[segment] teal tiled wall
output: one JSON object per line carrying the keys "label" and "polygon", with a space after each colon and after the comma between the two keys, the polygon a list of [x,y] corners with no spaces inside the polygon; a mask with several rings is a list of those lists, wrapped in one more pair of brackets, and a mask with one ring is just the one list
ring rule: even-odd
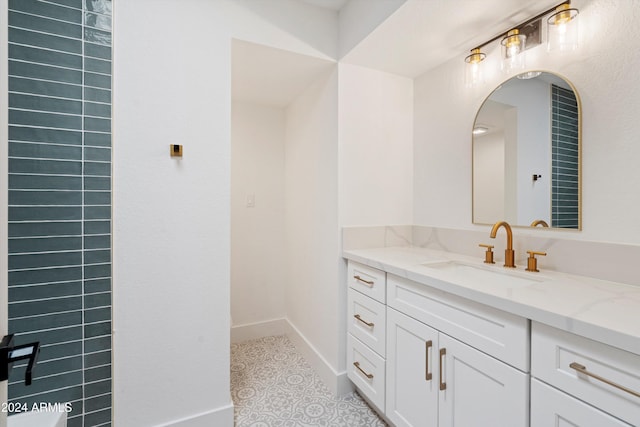
{"label": "teal tiled wall", "polygon": [[552,84],[552,227],[578,229],[579,225],[579,127],[577,99],[573,91]]}
{"label": "teal tiled wall", "polygon": [[9,398],[11,402],[26,404],[45,402],[72,402],[68,427],[111,426],[111,105],[111,0],[9,0],[9,331],[16,334],[17,344],[40,340],[42,347],[32,386],[24,386],[24,365],[16,365],[9,380]]}

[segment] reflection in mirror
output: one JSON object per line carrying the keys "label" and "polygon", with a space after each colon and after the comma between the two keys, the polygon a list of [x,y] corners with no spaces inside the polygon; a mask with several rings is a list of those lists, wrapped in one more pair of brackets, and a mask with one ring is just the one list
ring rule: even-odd
{"label": "reflection in mirror", "polygon": [[481,106],[477,114],[473,130],[473,222],[479,224],[492,224],[503,219],[513,225],[534,227],[547,225],[552,228],[581,229],[580,172],[580,106],[578,94],[570,83],[557,75],[545,72],[528,72],[507,81],[494,90]]}

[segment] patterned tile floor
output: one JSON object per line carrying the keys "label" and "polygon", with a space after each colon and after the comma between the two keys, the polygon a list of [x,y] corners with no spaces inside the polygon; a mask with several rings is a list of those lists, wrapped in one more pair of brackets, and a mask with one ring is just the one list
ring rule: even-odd
{"label": "patterned tile floor", "polygon": [[302,427],[309,426],[338,427],[382,427],[387,426],[366,403],[355,393],[335,398],[285,335],[262,338],[231,345],[231,390],[235,408],[235,427]]}

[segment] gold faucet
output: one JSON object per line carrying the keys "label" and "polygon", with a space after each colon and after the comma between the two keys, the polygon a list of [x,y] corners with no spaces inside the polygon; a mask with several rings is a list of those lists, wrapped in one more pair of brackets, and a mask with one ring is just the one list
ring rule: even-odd
{"label": "gold faucet", "polygon": [[496,233],[500,227],[504,227],[506,231],[507,235],[507,246],[505,250],[505,262],[504,267],[515,268],[515,253],[513,249],[513,237],[511,228],[509,224],[505,221],[500,221],[495,223],[491,231],[490,236],[492,238],[496,238]]}
{"label": "gold faucet", "polygon": [[531,227],[535,227],[539,225],[540,225],[543,227],[549,227],[548,223],[546,221],[539,219],[540,220],[536,220],[531,223]]}

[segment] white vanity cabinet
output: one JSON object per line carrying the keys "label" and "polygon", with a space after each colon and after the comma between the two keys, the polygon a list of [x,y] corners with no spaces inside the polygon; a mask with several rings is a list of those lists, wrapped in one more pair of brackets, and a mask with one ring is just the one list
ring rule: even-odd
{"label": "white vanity cabinet", "polygon": [[[470,301],[456,298],[446,293],[436,292],[430,288],[389,274],[387,280],[387,378],[385,415],[397,426],[463,426],[478,425],[514,427],[529,425],[529,374],[458,340],[459,336],[474,337],[473,341],[495,340],[484,335],[483,329],[490,324],[503,329],[509,323],[507,336],[514,336],[512,345],[528,341],[528,322]],[[514,358],[528,368],[528,357],[521,358],[511,354],[510,358]],[[495,343],[484,343],[497,352]],[[433,321],[431,325],[426,324],[426,320]],[[509,354],[509,349],[501,353]],[[509,348],[502,343],[500,347]],[[456,334],[455,338],[447,333]]]}
{"label": "white vanity cabinet", "polygon": [[[551,420],[567,420],[582,427],[588,427],[640,425],[640,356],[629,352],[533,321],[532,330],[532,375],[535,379],[532,386],[532,427],[547,426]],[[564,401],[565,405],[549,405],[551,393],[557,397],[557,402]]]}

